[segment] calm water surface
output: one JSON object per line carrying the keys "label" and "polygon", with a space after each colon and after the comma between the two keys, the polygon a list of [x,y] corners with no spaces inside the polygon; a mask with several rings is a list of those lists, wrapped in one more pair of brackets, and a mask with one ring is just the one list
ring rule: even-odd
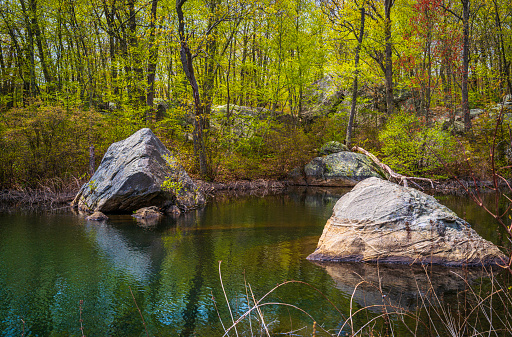
{"label": "calm water surface", "polygon": [[[225,296],[235,320],[246,312],[253,302],[252,293],[257,300],[278,284],[290,280],[304,281],[318,290],[299,283],[286,284],[270,294],[263,302],[288,303],[303,309],[327,329],[339,330],[348,315],[352,293],[362,277],[372,282],[382,279],[388,305],[414,310],[417,298],[417,284],[424,271],[416,269],[383,267],[377,271],[374,265],[317,265],[304,259],[315,249],[319,237],[336,201],[345,191],[340,190],[330,193],[296,190],[283,195],[212,201],[206,208],[174,218],[168,217],[155,228],[142,228],[129,216],[114,216],[106,223],[93,223],[69,212],[55,214],[23,213],[0,214],[0,336],[82,336],[81,324],[85,336],[146,336],[146,332],[152,336],[222,336],[232,322]],[[296,330],[296,335],[312,335],[312,319],[292,306],[267,305],[262,308],[263,320],[274,333]],[[439,200],[471,222],[481,235],[499,245],[502,239],[491,219],[465,198],[444,195]],[[442,297],[455,296],[464,284],[448,270],[434,270],[430,281]],[[382,303],[381,293],[367,285],[353,295],[354,308]],[[240,336],[256,335],[260,327],[258,313],[254,312],[237,327]],[[367,315],[355,317],[354,325],[361,325],[369,319]],[[225,291],[224,295],[219,274],[219,260]],[[337,311],[318,291],[322,292],[341,312]]]}

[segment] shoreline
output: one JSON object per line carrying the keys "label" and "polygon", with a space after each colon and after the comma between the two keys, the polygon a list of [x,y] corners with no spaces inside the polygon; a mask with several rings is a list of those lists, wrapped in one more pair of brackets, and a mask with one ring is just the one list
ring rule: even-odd
{"label": "shoreline", "polygon": [[[260,197],[285,193],[291,189],[301,189],[337,195],[343,190],[351,189],[352,187],[301,185],[297,184],[290,180],[258,179],[252,181],[246,180],[240,180],[225,182],[208,182],[201,180],[194,180],[207,199],[227,197],[233,197],[256,196]],[[67,208],[81,187],[70,188],[60,191],[56,191],[46,187],[37,189],[5,190],[0,190],[0,212],[16,209],[27,210],[41,210],[46,208],[50,211]],[[409,186],[429,194],[438,194],[467,195],[466,191],[455,178],[438,181],[434,181],[434,189],[426,182],[410,183]],[[488,193],[494,190],[492,181],[481,181],[459,180],[469,191],[477,188],[483,193]],[[501,182],[500,187],[508,188],[507,183]]]}

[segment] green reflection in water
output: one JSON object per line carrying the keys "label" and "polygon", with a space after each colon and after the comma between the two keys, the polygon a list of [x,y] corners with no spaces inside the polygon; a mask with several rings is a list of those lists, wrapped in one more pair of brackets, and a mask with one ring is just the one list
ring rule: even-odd
{"label": "green reflection in water", "polygon": [[[319,266],[304,259],[314,250],[325,223],[339,195],[296,192],[279,196],[249,197],[212,202],[205,209],[194,211],[177,218],[167,218],[155,229],[140,228],[130,216],[113,216],[108,223],[100,224],[90,222],[69,213],[51,215],[29,214],[0,215],[0,336],[21,336],[24,327],[26,336],[81,336],[79,302],[83,299],[82,312],[84,331],[87,336],[132,336],[145,335],[145,328],[134,302],[140,307],[150,335],[185,336],[210,336],[223,334],[221,320],[227,326],[231,325],[231,320],[221,287],[218,268],[222,260],[222,275],[227,296],[235,318],[246,312],[252,302],[246,283],[250,285],[257,299],[282,281],[297,280],[307,282],[320,290],[347,315],[354,282],[344,276],[353,270]],[[343,318],[315,290],[300,284],[287,284],[270,295],[267,301],[290,303],[306,310],[319,321],[334,329],[343,323]],[[309,326],[299,332],[304,335],[311,334],[311,320],[303,314],[284,306],[267,306],[262,309],[266,322],[275,334]],[[442,201],[457,212],[464,210],[469,221],[475,223],[480,219],[486,225],[475,225],[478,232],[495,243],[499,238],[494,226],[489,225],[488,219],[466,200],[443,196]],[[251,335],[248,318],[238,327],[242,335]],[[374,268],[370,266],[358,271],[369,277],[375,273]],[[356,315],[354,323],[360,327],[369,317]],[[396,293],[397,281],[386,289],[390,295]],[[255,311],[250,321],[254,328],[258,323]],[[365,301],[373,300],[371,291],[367,290]],[[407,298],[407,306],[414,306],[414,297]],[[452,281],[441,280],[441,289]],[[389,280],[397,273],[388,270]],[[355,303],[355,309],[367,303]],[[457,284],[450,292],[457,292]]]}

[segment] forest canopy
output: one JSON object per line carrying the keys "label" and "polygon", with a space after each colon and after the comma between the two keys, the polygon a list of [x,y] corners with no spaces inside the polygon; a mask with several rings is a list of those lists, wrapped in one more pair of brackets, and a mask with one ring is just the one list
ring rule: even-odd
{"label": "forest canopy", "polygon": [[[458,173],[461,156],[451,158],[446,146],[458,146],[478,163],[474,170],[483,176],[488,168],[487,157],[500,102],[511,101],[510,60],[512,56],[512,5],[506,0],[247,0],[2,0],[0,11],[0,188],[36,186],[47,179],[80,178],[89,173],[110,143],[124,138],[143,126],[150,126],[172,150],[179,151],[183,164],[194,174],[208,180],[271,178],[282,178],[293,168],[310,160],[323,143],[334,140],[363,146],[387,159],[394,169],[405,173],[432,176],[447,176],[447,167]],[[507,118],[498,133],[498,159],[506,165],[510,142]]]}

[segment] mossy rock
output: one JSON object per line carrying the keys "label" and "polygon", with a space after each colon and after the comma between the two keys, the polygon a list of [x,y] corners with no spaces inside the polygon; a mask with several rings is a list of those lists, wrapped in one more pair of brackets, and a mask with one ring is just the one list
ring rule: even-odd
{"label": "mossy rock", "polygon": [[314,186],[355,186],[358,182],[371,177],[385,177],[384,173],[370,158],[363,154],[344,151],[324,156],[315,158],[305,166],[304,171],[307,184]]}
{"label": "mossy rock", "polygon": [[348,147],[344,144],[336,141],[331,141],[324,144],[319,151],[319,154],[323,156],[345,151],[349,151]]}

